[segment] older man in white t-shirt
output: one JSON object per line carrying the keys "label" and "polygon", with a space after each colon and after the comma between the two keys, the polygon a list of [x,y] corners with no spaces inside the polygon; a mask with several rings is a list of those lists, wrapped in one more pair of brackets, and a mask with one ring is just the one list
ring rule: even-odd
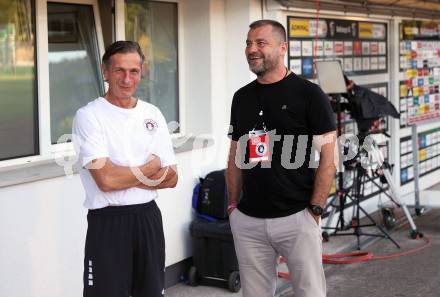
{"label": "older man in white t-shirt", "polygon": [[130,41],[118,41],[108,47],[103,57],[102,72],[109,85],[107,93],[91,102],[77,111],[74,122],[74,141],[79,150],[80,174],[86,195],[84,206],[89,209],[84,264],[84,297],[120,297],[163,296],[164,292],[165,247],[161,213],[154,200],[157,196],[157,189],[176,187],[177,179],[176,161],[165,119],[158,108],[133,96],[140,81],[144,56],[138,44]]}

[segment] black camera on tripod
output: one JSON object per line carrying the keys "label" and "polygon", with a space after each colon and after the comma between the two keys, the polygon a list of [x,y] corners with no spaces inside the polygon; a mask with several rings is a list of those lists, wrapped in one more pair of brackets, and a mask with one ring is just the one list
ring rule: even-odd
{"label": "black camera on tripod", "polygon": [[[338,136],[342,136],[342,116],[344,111],[348,111],[358,126],[358,134],[350,136],[343,141],[340,148],[343,153],[345,160],[341,159],[337,180],[336,195],[329,204],[332,208],[325,229],[334,229],[333,235],[356,235],[358,249],[360,249],[360,236],[370,236],[389,238],[398,248],[399,246],[386,232],[366,211],[359,203],[365,199],[365,182],[371,182],[381,189],[381,192],[385,192],[385,188],[375,182],[373,177],[378,175],[382,183],[389,174],[388,170],[389,166],[385,160],[379,147],[374,139],[370,134],[382,133],[387,135],[385,129],[373,131],[372,127],[379,119],[389,116],[396,118],[400,117],[396,109],[385,97],[366,88],[355,84],[343,74],[341,64],[337,61],[319,61],[316,65],[318,80],[322,89],[331,99],[331,103],[337,117]],[[347,198],[353,208],[353,215],[350,223],[345,225],[344,211]],[[339,211],[339,218],[334,228],[328,225],[336,211]],[[382,234],[363,232],[363,227],[377,227]],[[361,212],[370,223],[360,223]],[[323,237],[328,239],[329,234],[324,230]],[[352,233],[347,233],[347,229],[354,229]]]}
{"label": "black camera on tripod", "polygon": [[[388,183],[381,173],[382,169],[391,169],[390,164],[384,160],[381,155],[373,155],[378,153],[379,147],[373,140],[366,141],[366,137],[371,134],[381,133],[389,137],[384,128],[381,130],[374,126],[381,118],[384,122],[386,116],[391,116],[398,119],[400,115],[390,101],[383,96],[364,87],[355,84],[344,74],[344,81],[348,92],[341,94],[347,101],[341,109],[349,111],[352,117],[356,122],[359,131],[357,138],[362,147],[358,146],[358,155],[351,160],[344,162],[345,169],[349,169],[357,164],[364,162],[366,164],[373,166],[379,164],[374,169],[376,174],[380,177],[380,181],[384,184]],[[350,142],[344,146],[344,150],[349,149]],[[344,151],[344,156],[348,153]]]}
{"label": "black camera on tripod", "polygon": [[347,93],[341,93],[341,96],[347,99],[348,103],[341,103],[341,109],[349,111],[354,120],[356,121],[360,134],[368,133],[375,121],[387,116],[391,116],[396,119],[400,118],[400,114],[389,100],[383,96],[366,88],[356,84],[345,75],[344,76],[344,81],[347,89]]}

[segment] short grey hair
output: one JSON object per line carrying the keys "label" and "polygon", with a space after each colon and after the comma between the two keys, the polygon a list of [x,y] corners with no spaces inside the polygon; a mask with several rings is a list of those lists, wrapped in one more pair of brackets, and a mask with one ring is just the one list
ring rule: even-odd
{"label": "short grey hair", "polygon": [[134,41],[116,41],[108,46],[102,58],[102,63],[107,67],[111,66],[111,57],[116,54],[119,53],[138,53],[141,59],[141,65],[144,63],[145,57],[138,43]]}
{"label": "short grey hair", "polygon": [[259,20],[253,22],[248,26],[251,30],[264,26],[268,25],[272,26],[272,31],[276,33],[280,37],[282,42],[286,42],[286,30],[282,24],[274,20],[265,19]]}

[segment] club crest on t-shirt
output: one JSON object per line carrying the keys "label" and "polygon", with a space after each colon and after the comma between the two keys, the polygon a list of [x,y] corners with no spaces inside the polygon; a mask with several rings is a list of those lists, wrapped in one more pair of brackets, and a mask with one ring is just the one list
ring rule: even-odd
{"label": "club crest on t-shirt", "polygon": [[154,134],[158,127],[157,122],[151,119],[147,119],[145,120],[144,121],[144,126],[146,130],[149,134]]}

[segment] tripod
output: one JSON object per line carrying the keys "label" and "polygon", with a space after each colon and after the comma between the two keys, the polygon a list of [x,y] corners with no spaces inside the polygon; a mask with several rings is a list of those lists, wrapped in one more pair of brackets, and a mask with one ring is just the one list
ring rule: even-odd
{"label": "tripod", "polygon": [[[358,151],[354,159],[345,162],[344,167],[347,173],[352,175],[353,179],[353,183],[351,186],[343,185],[339,187],[337,196],[333,198],[326,208],[332,207],[328,217],[327,224],[323,229],[335,229],[331,236],[342,236],[355,235],[357,239],[357,249],[361,249],[360,237],[365,236],[382,237],[390,240],[398,248],[400,248],[399,244],[370,216],[360,204],[365,199],[365,183],[370,182],[379,188],[380,192],[385,194],[389,199],[399,207],[403,208],[406,217],[411,227],[411,237],[414,238],[422,234],[418,232],[406,205],[400,201],[397,189],[394,185],[390,171],[390,166],[384,159],[381,152],[376,143],[371,137],[369,137],[367,147],[358,147]],[[353,217],[350,225],[344,225],[343,214],[344,207],[347,199],[353,204]],[[338,208],[340,212],[336,227],[328,227]],[[376,227],[381,233],[370,233],[362,231],[364,227]],[[370,223],[360,223],[360,216],[362,212]],[[361,133],[359,136],[360,142],[365,143],[367,133]],[[379,184],[375,179],[379,177],[382,183],[388,185],[388,187]],[[329,233],[323,232],[323,239],[329,239]],[[342,201],[343,205],[334,205],[337,200]],[[350,228],[354,232],[347,232]]]}

